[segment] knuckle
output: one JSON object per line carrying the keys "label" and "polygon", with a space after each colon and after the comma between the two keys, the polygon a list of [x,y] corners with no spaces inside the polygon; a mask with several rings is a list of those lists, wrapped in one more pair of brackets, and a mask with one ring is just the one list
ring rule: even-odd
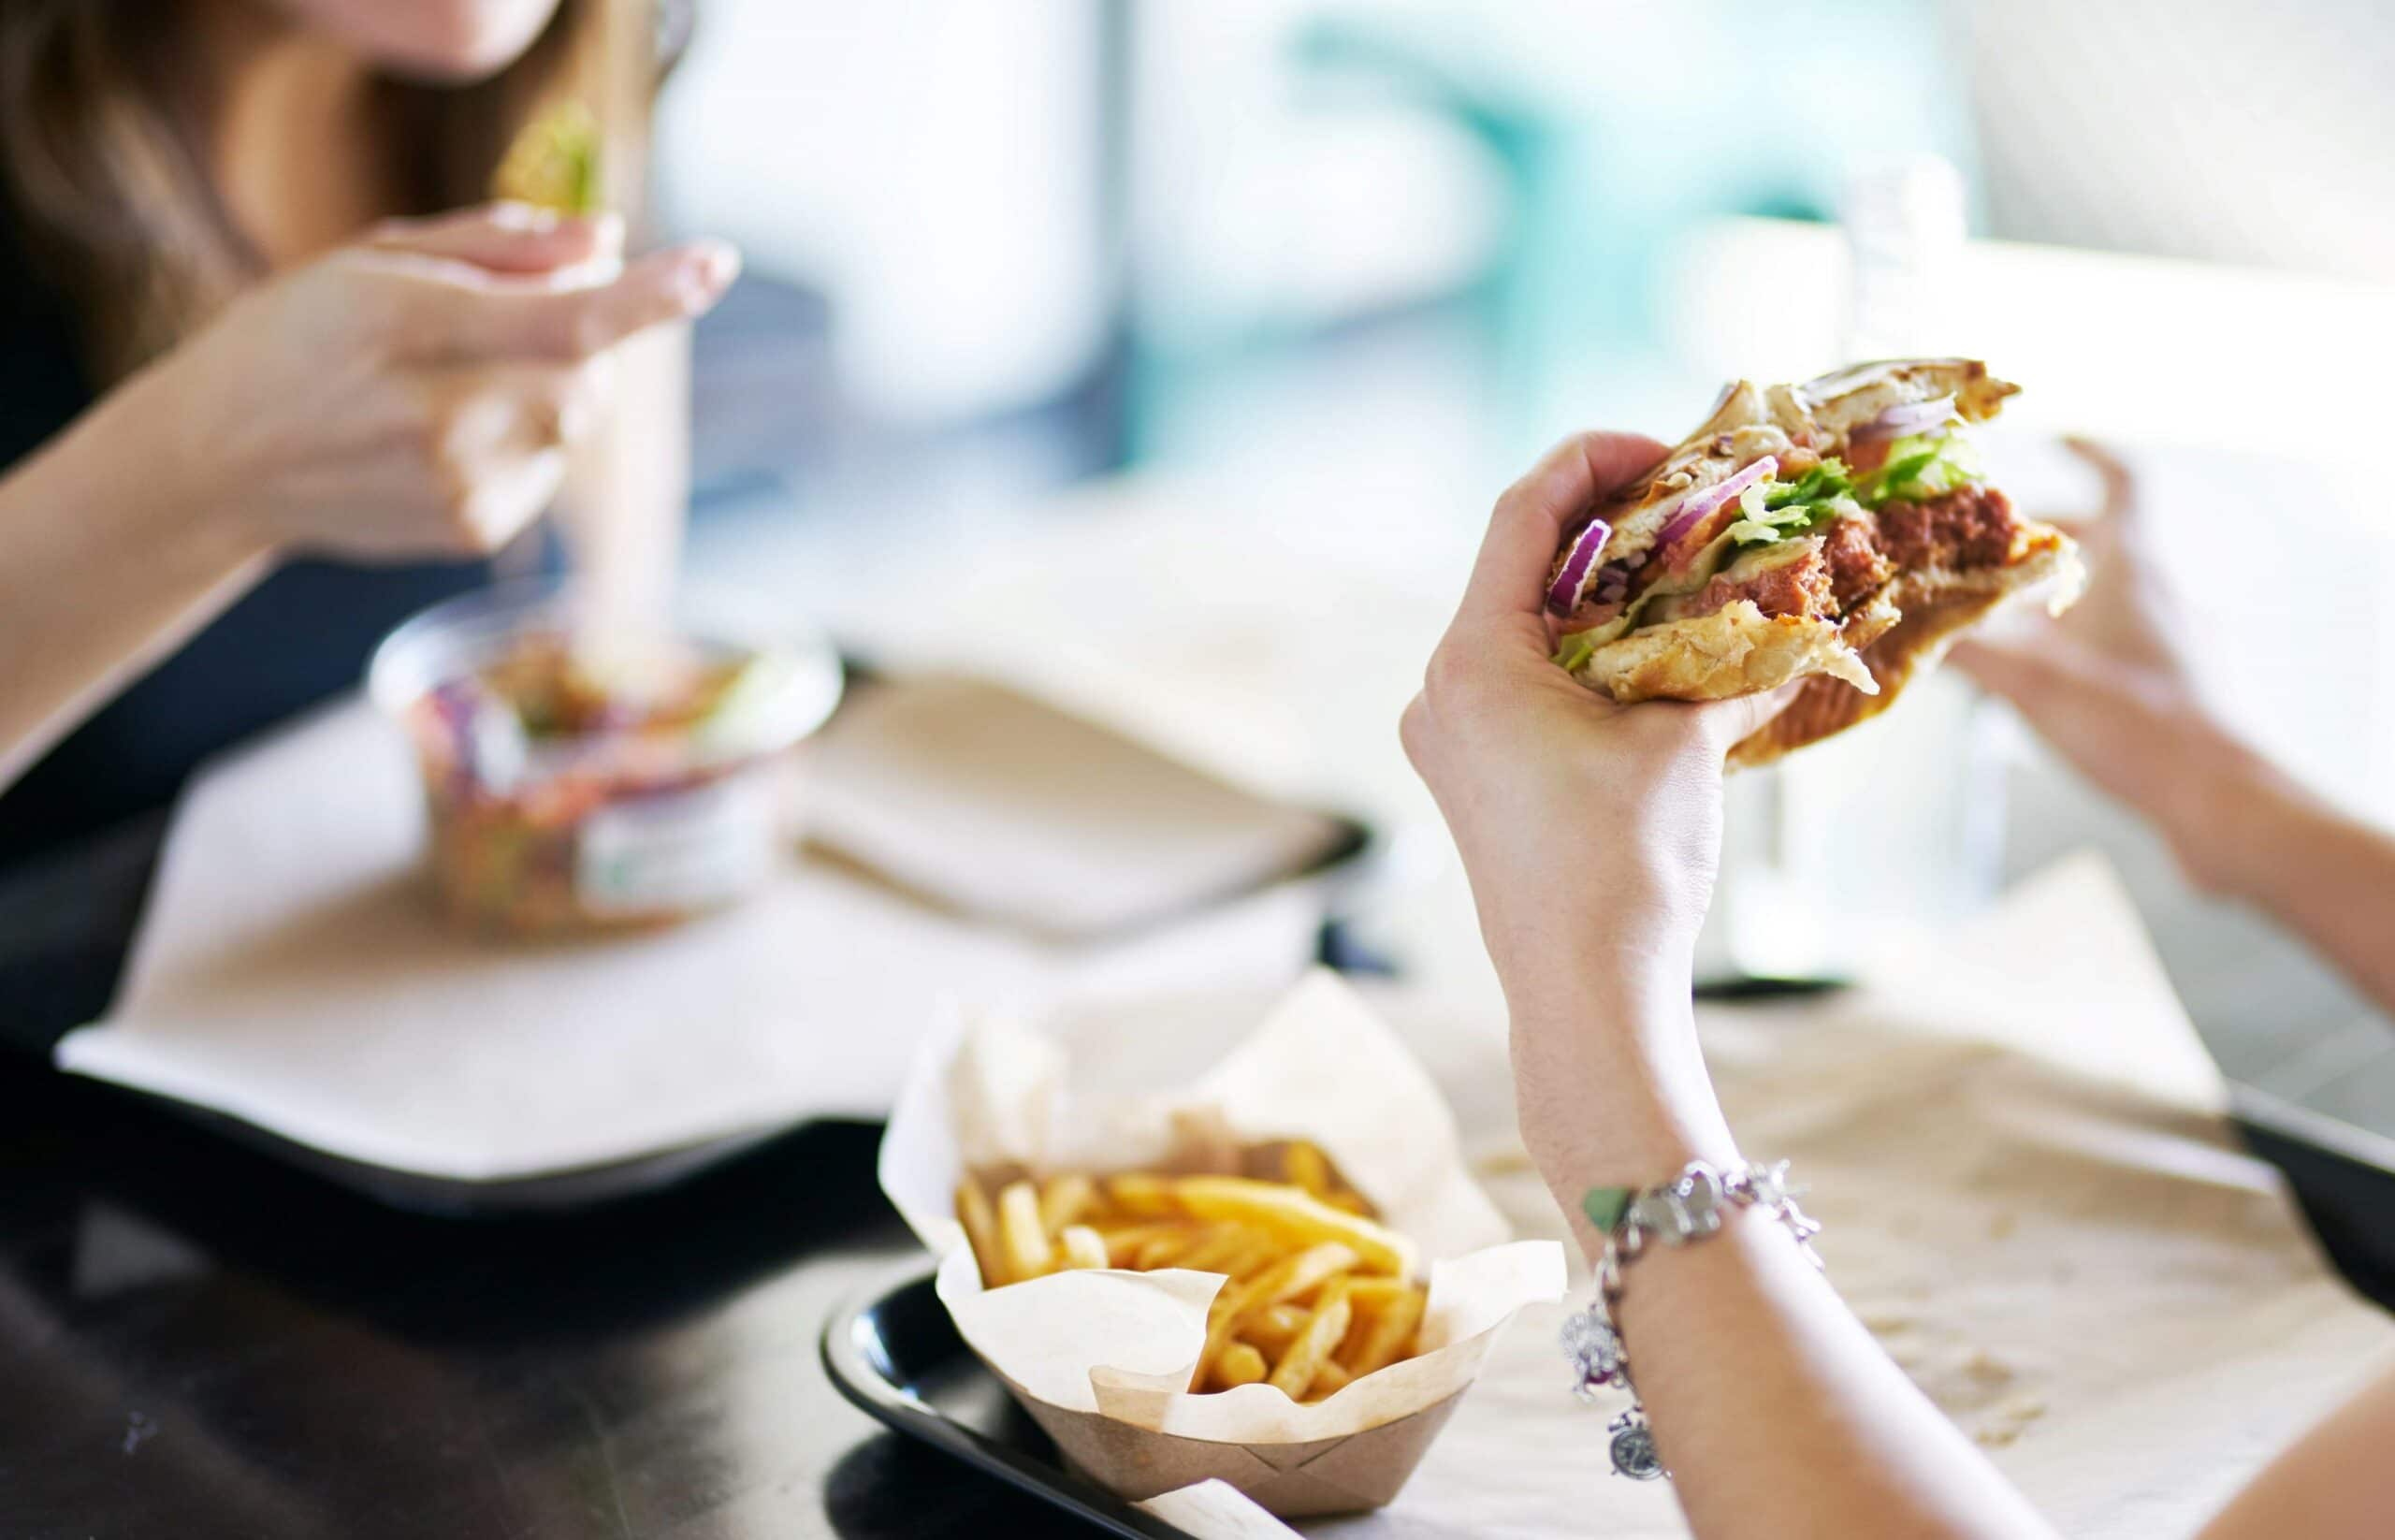
{"label": "knuckle", "polygon": [[339,249],[299,270],[304,273],[320,277],[329,275],[351,277],[388,269],[390,254],[378,251],[366,244],[357,244]]}
{"label": "knuckle", "polygon": [[461,477],[456,490],[448,501],[443,530],[447,546],[457,556],[484,557],[493,555],[503,545],[510,531],[506,521],[488,505],[489,501]]}
{"label": "knuckle", "polygon": [[375,281],[381,276],[360,269],[356,275],[370,281],[348,284],[341,300],[370,347],[383,354],[397,354],[420,338],[428,329],[427,320],[402,284]]}
{"label": "knuckle", "polygon": [[1399,721],[1399,739],[1410,763],[1418,771],[1422,769],[1430,748],[1433,734],[1427,704],[1422,696],[1416,695],[1402,712]]}
{"label": "knuckle", "polygon": [[541,398],[550,405],[559,439],[569,443],[578,443],[588,435],[592,419],[598,411],[597,389],[590,376],[583,370],[576,370],[564,375]]}
{"label": "knuckle", "polygon": [[1433,651],[1424,673],[1424,696],[1433,706],[1470,699],[1476,688],[1481,672],[1478,662],[1469,649],[1449,641],[1443,643]]}
{"label": "knuckle", "polygon": [[413,453],[423,463],[432,468],[435,476],[445,483],[455,477],[452,449],[457,434],[459,410],[451,403],[427,403],[409,429]]}
{"label": "knuckle", "polygon": [[610,341],[605,315],[594,305],[584,305],[575,309],[564,329],[565,352],[574,359],[588,360],[603,352]]}
{"label": "knuckle", "polygon": [[440,530],[443,545],[453,549],[472,554],[478,545],[480,526],[478,503],[472,483],[462,474],[445,468],[437,487]]}

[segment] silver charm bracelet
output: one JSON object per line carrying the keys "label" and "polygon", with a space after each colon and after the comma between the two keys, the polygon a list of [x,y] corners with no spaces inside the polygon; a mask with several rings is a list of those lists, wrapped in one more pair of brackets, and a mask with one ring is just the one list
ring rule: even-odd
{"label": "silver charm bracelet", "polygon": [[1759,1208],[1783,1223],[1816,1269],[1823,1265],[1809,1242],[1821,1227],[1803,1213],[1787,1181],[1788,1163],[1747,1164],[1724,1170],[1695,1160],[1671,1181],[1637,1191],[1617,1187],[1591,1188],[1582,1199],[1584,1213],[1607,1240],[1598,1266],[1598,1299],[1564,1321],[1560,1344],[1575,1371],[1575,1394],[1584,1402],[1594,1402],[1600,1389],[1616,1386],[1632,1397],[1633,1404],[1607,1425],[1615,1474],[1642,1481],[1667,1476],[1633,1381],[1622,1340],[1610,1314],[1622,1296],[1622,1268],[1657,1242],[1673,1248],[1710,1237],[1721,1228],[1727,1206]]}

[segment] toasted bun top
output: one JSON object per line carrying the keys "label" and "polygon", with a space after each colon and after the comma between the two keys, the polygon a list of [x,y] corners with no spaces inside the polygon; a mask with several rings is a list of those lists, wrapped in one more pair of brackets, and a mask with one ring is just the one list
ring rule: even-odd
{"label": "toasted bun top", "polygon": [[2019,387],[1995,378],[1979,360],[1951,358],[1880,361],[1851,366],[1798,385],[1760,386],[1742,379],[1726,387],[1705,424],[1673,449],[1654,471],[1590,512],[1611,527],[1612,533],[1596,559],[1600,562],[1632,561],[1647,553],[1687,497],[1720,483],[1766,455],[1780,457],[1799,446],[1824,457],[1843,453],[1849,434],[1890,408],[1952,397],[1960,414],[1971,423],[1990,419]]}

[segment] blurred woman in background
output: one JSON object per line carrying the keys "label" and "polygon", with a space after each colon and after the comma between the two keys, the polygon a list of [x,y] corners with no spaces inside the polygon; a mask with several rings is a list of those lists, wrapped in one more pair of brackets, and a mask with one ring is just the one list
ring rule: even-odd
{"label": "blurred woman in background", "polygon": [[[1604,494],[1650,470],[1666,446],[1631,435],[1590,433],[1570,440],[1501,498],[1460,608],[1401,727],[1405,745],[1455,834],[1508,1006],[1522,1140],[1592,1263],[1607,1240],[1584,1211],[1583,1195],[1666,1184],[1695,1160],[1728,1172],[1741,1162],[1698,1046],[1690,995],[1695,937],[1709,903],[1721,849],[1723,755],[1784,705],[1793,690],[1695,705],[1658,701],[1623,708],[1592,694],[1551,664],[1543,591],[1562,532]],[[1705,1540],[2039,1538],[2054,1533],[1891,1360],[1764,1204],[1743,1211],[1723,1202],[1730,1218],[1709,1243],[1651,1246],[1623,1272],[1613,1316],[1691,1529]],[[2389,1013],[2395,1013],[2395,840],[2341,815],[2282,774],[2208,704],[2158,566],[2138,549],[2144,525],[2125,472],[2098,455],[2110,487],[2107,518],[2084,531],[2093,575],[2086,598],[2057,622],[1981,639],[1956,656],[2097,781],[2156,823],[2199,886],[2249,899],[2307,939]],[[2388,1380],[2292,1445],[2203,1530],[2203,1540],[2372,1540],[2395,1508],[2395,1380]]]}
{"label": "blurred woman in background", "polygon": [[[506,145],[534,113],[636,53],[654,71],[654,0],[11,0],[0,8],[0,933],[51,922],[55,904],[11,926],[10,879],[84,860],[92,836],[166,803],[202,757],[358,679],[371,643],[409,612],[484,579],[482,561],[541,513],[557,490],[605,350],[635,330],[706,311],[735,276],[736,254],[718,242],[693,242],[621,265],[619,222],[482,204]],[[58,1027],[98,1009],[130,912],[95,921],[109,965],[47,986],[12,977],[0,947],[0,1030],[40,1016]]]}
{"label": "blurred woman in background", "polygon": [[[0,385],[0,864],[159,800],[194,758],[356,676],[363,642],[404,610],[469,578],[454,559],[488,552],[544,503],[591,355],[638,326],[703,309],[730,277],[731,254],[709,244],[661,253],[610,282],[595,282],[618,236],[613,224],[494,209],[423,223],[407,218],[482,201],[505,144],[532,110],[571,83],[606,7],[545,0],[185,0],[182,4],[21,0],[0,11],[0,244],[7,273],[7,374]],[[268,571],[294,552],[369,560],[452,558],[443,575],[312,565]],[[123,683],[230,604],[219,624],[129,692]]]}

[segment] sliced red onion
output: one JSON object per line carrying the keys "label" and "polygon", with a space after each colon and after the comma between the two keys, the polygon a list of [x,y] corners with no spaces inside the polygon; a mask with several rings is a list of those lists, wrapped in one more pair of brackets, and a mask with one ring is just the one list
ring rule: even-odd
{"label": "sliced red onion", "polygon": [[1776,457],[1766,455],[1714,486],[1689,494],[1678,511],[1656,536],[1652,548],[1662,552],[1700,520],[1743,493],[1747,488],[1773,475],[1778,467]]}
{"label": "sliced red onion", "polygon": [[1926,401],[1893,406],[1886,409],[1872,420],[1851,431],[1848,438],[1854,442],[1866,442],[1901,437],[1940,426],[1954,414],[1954,399],[1952,395]]}
{"label": "sliced red onion", "polygon": [[1594,518],[1575,537],[1545,598],[1547,608],[1556,615],[1568,615],[1579,603],[1597,558],[1612,533],[1612,528],[1605,520]]}

